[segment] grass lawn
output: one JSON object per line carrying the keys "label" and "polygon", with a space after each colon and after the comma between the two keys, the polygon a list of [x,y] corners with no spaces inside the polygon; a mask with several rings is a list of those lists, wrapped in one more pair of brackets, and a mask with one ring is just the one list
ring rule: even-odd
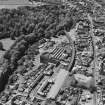
{"label": "grass lawn", "polygon": [[[6,50],[8,50],[14,42],[16,40],[12,40],[9,38],[5,39],[0,40],[3,44],[3,48]],[[0,59],[5,53],[5,51],[1,51],[0,49]]]}
{"label": "grass lawn", "polygon": [[14,42],[14,40],[9,39],[11,38],[5,38],[7,39],[2,39],[1,41],[3,44],[4,49],[8,50],[10,47]]}

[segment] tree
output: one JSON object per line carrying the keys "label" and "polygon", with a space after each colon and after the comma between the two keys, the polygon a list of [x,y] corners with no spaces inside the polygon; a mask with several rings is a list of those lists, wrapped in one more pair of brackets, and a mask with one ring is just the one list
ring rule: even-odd
{"label": "tree", "polygon": [[3,45],[1,41],[0,43],[0,50],[3,50],[4,52],[5,48],[4,50]]}
{"label": "tree", "polygon": [[15,32],[13,30],[10,34],[10,38],[13,40],[15,40]]}
{"label": "tree", "polygon": [[18,49],[21,53],[25,53],[24,52],[27,48],[28,44],[25,40],[21,40],[18,44]]}
{"label": "tree", "polygon": [[9,82],[10,84],[14,84],[18,79],[18,76],[16,75],[14,75],[10,77]]}
{"label": "tree", "polygon": [[6,59],[10,59],[11,57],[10,51],[8,50],[7,50],[4,55],[5,60]]}

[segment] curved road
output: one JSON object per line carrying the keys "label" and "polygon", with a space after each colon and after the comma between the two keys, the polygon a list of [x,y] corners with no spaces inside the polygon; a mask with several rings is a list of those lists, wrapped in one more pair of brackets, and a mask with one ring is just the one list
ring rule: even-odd
{"label": "curved road", "polygon": [[68,68],[68,71],[71,72],[72,71],[72,67],[74,66],[72,66],[75,60],[75,57],[76,53],[74,41],[72,41],[71,37],[70,37],[68,32],[64,31],[66,35],[66,36],[68,39],[70,44],[72,44],[72,55],[70,64]]}

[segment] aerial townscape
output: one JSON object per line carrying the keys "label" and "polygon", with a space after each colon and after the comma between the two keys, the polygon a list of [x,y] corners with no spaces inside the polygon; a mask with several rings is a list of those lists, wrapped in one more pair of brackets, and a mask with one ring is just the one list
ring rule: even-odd
{"label": "aerial townscape", "polygon": [[13,8],[1,8],[0,11],[0,105],[105,105],[105,1],[103,0],[29,0],[29,5],[19,5]]}

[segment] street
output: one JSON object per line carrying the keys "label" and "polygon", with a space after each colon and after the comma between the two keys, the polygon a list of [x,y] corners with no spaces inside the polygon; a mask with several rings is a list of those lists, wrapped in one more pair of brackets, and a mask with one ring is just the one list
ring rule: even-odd
{"label": "street", "polygon": [[[88,13],[88,18],[91,24],[90,27],[90,32],[92,40],[93,50],[93,59],[94,57],[93,65],[93,69],[92,73],[93,71],[94,80],[94,84],[96,87],[96,75],[97,77],[96,72],[97,71],[96,68],[97,70],[96,66],[97,65],[96,62],[97,62],[96,51],[95,43],[95,39],[94,36],[95,38],[93,31],[94,33],[93,27],[92,16],[91,18],[89,14]],[[97,105],[97,92],[94,92],[93,101],[94,105]]]}

